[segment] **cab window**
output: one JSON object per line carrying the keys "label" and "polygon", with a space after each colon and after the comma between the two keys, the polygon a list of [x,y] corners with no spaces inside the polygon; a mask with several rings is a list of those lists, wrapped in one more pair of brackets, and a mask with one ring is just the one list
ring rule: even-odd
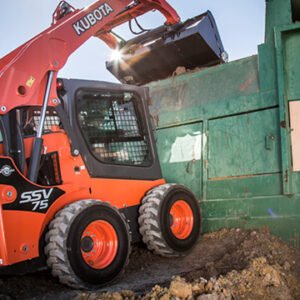
{"label": "cab window", "polygon": [[79,125],[82,131],[83,136],[90,150],[95,157],[102,162],[113,164],[138,165],[149,165],[150,161],[150,157],[148,139],[147,135],[143,127],[137,106],[137,101],[139,100],[135,94],[130,92],[102,92],[80,91],[77,100],[77,116]]}

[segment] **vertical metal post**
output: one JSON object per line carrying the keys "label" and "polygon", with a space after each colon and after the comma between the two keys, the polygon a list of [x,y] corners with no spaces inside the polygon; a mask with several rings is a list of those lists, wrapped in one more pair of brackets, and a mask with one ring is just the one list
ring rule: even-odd
{"label": "vertical metal post", "polygon": [[50,93],[51,87],[52,82],[54,74],[54,71],[50,71],[49,73],[49,77],[48,77],[46,89],[44,97],[40,120],[39,125],[37,131],[37,137],[41,138],[43,131],[44,124],[46,116],[47,107]]}
{"label": "vertical metal post", "polygon": [[286,31],[283,27],[279,28],[278,26],[275,31],[276,52],[277,74],[277,84],[279,107],[279,113],[281,145],[281,157],[282,179],[283,195],[292,195],[294,192],[293,180],[292,163],[291,150],[290,129],[289,108],[288,104],[288,100],[286,96],[286,87],[284,65],[284,32]]}
{"label": "vertical metal post", "polygon": [[33,146],[32,149],[29,169],[28,173],[28,177],[32,182],[36,182],[37,180],[39,170],[40,166],[41,153],[43,144],[42,134],[43,134],[44,123],[45,121],[48,103],[52,83],[54,74],[54,71],[50,71],[49,74],[46,87],[41,114],[39,124],[37,130],[37,134],[34,140]]}

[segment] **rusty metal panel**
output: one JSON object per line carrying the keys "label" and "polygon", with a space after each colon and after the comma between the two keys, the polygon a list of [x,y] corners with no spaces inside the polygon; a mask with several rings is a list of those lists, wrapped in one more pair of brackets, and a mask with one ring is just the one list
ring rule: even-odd
{"label": "rusty metal panel", "polygon": [[292,145],[291,143],[292,148],[292,152],[293,170],[296,171],[300,171],[300,101],[293,101],[289,103],[290,109],[290,119],[291,133]]}
{"label": "rusty metal panel", "polygon": [[293,195],[295,192],[295,188],[299,183],[295,181],[295,172],[293,172],[292,164],[291,141],[290,119],[289,112],[289,101],[294,100],[300,100],[300,91],[298,83],[300,79],[300,60],[298,56],[298,48],[300,45],[300,28],[299,23],[293,24],[274,28],[276,57],[277,71],[277,88],[279,108],[279,117],[281,126],[280,130],[281,140],[281,161],[283,194],[288,195]]}
{"label": "rusty metal panel", "polygon": [[168,182],[172,182],[184,184],[188,187],[193,190],[193,191],[199,199],[202,193],[201,180],[202,182],[202,163],[203,147],[206,142],[205,136],[202,130],[202,123],[196,123],[196,124],[174,127],[166,129],[157,130],[156,135],[158,150],[162,155],[160,155],[160,161],[163,174],[165,178],[167,178]]}
{"label": "rusty metal panel", "polygon": [[[299,105],[300,101],[300,23],[292,20],[291,4],[298,4],[299,0],[267,0],[266,43],[259,47],[259,55],[211,68],[188,73],[150,84],[150,91],[152,98],[150,108],[159,132],[164,133],[158,140],[159,155],[163,161],[165,155],[171,151],[172,145],[165,142],[172,134],[173,143],[183,130],[192,123],[201,122],[207,139],[202,145],[203,163],[192,176],[184,178],[185,182],[200,196],[204,231],[210,231],[225,227],[233,227],[254,228],[266,225],[273,232],[300,248],[300,144],[299,140],[300,124]],[[166,180],[175,179],[180,182],[186,164],[174,166],[165,159],[163,169]]]}
{"label": "rusty metal panel", "polygon": [[[300,28],[296,28],[293,30],[289,30],[283,33],[282,37],[283,51],[283,57],[284,71],[283,75],[284,79],[283,81],[285,86],[285,99],[290,100],[289,105],[288,103],[290,114],[291,144],[292,153],[292,157],[291,159],[292,163],[293,171],[300,171],[300,105],[299,98],[300,100],[300,59],[299,55],[300,43]],[[292,100],[297,100],[299,101],[291,101]]]}
{"label": "rusty metal panel", "polygon": [[[208,180],[207,185],[207,200],[211,201],[217,199],[243,199],[251,197],[260,197],[280,195],[282,194],[281,177],[281,173],[273,173],[271,174],[249,175],[233,177],[228,177],[223,180]],[[236,207],[232,207],[233,211]]]}
{"label": "rusty metal panel", "polygon": [[244,176],[253,176],[259,174],[265,174],[276,173],[280,171],[279,136],[278,113],[278,108],[265,110],[209,121],[208,147],[209,151],[208,168],[209,179],[220,180],[225,180],[229,177]]}
{"label": "rusty metal panel", "polygon": [[283,196],[263,197],[259,197],[255,198],[251,197],[246,197],[237,199],[219,200],[221,199],[206,201],[202,202],[203,229],[205,232],[217,230],[224,227],[253,228],[270,228],[271,232],[277,235],[294,246],[300,248],[300,217],[299,213],[300,209],[300,195],[295,195],[294,197],[288,198]]}
{"label": "rusty metal panel", "polygon": [[[266,44],[274,44],[274,27],[277,27],[291,23],[292,19],[292,13],[291,0],[273,0],[271,1],[266,1],[266,19],[265,34],[265,38]],[[297,1],[299,0],[293,0],[295,1],[293,2]]]}
{"label": "rusty metal panel", "polygon": [[251,57],[219,66],[206,69],[199,72],[192,72],[153,83],[149,85],[150,89],[151,101],[150,109],[151,113],[157,121],[159,127],[169,126],[187,122],[238,113],[249,110],[254,110],[275,105],[277,100],[274,93],[270,92],[263,96],[258,94],[259,90],[258,65],[257,56]]}
{"label": "rusty metal panel", "polygon": [[284,69],[286,85],[286,92],[288,100],[300,100],[300,58],[299,54],[300,44],[300,30],[294,30],[286,33],[283,38],[284,48]]}

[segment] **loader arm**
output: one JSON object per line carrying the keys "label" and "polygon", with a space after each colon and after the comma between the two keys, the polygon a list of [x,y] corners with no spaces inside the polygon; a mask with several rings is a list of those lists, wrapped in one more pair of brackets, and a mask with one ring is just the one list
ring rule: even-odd
{"label": "loader arm", "polygon": [[[117,47],[118,42],[114,35],[110,33],[113,28],[154,9],[160,11],[166,18],[166,25],[172,25],[181,21],[175,10],[164,0],[140,0],[136,1],[126,0],[107,0],[105,1],[96,1],[89,6],[83,9],[75,9],[70,6],[64,1],[60,3],[56,12],[53,16],[53,22],[51,26],[21,46],[4,57],[0,61],[0,115],[5,114],[16,107],[28,105],[42,105],[44,101],[47,88],[49,89],[49,96],[47,99],[48,105],[53,106],[57,104],[56,86],[52,83],[56,81],[57,73],[65,64],[71,54],[91,37],[94,36],[101,38],[111,47]],[[70,8],[65,15],[58,13],[62,3]],[[53,73],[49,81],[49,72]]]}

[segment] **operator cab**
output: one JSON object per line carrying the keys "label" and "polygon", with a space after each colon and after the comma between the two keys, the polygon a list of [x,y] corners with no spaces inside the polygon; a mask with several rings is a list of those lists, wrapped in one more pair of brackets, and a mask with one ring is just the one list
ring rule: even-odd
{"label": "operator cab", "polygon": [[[147,88],[93,81],[68,79],[59,79],[58,92],[62,103],[56,107],[48,107],[47,109],[43,131],[43,136],[47,141],[43,148],[37,180],[38,185],[51,186],[64,184],[61,174],[62,163],[59,158],[59,150],[50,151],[48,143],[56,140],[54,135],[67,133],[71,144],[73,156],[81,155],[84,161],[86,169],[91,177],[98,178],[132,179],[145,180],[154,180],[162,178],[161,171],[156,151],[147,104],[148,96]],[[1,119],[2,145],[1,152],[12,157],[20,172],[27,176],[28,169],[30,164],[30,146],[36,134],[41,115],[41,108],[31,106],[15,108]]]}
{"label": "operator cab", "polygon": [[154,143],[147,103],[149,93],[147,88],[103,82],[83,80],[65,79],[60,79],[61,88],[59,94],[66,112],[71,123],[72,130],[77,133],[76,135],[79,152],[82,156],[84,160],[89,173],[91,177],[114,178],[149,180],[153,180],[161,178],[161,172]]}

